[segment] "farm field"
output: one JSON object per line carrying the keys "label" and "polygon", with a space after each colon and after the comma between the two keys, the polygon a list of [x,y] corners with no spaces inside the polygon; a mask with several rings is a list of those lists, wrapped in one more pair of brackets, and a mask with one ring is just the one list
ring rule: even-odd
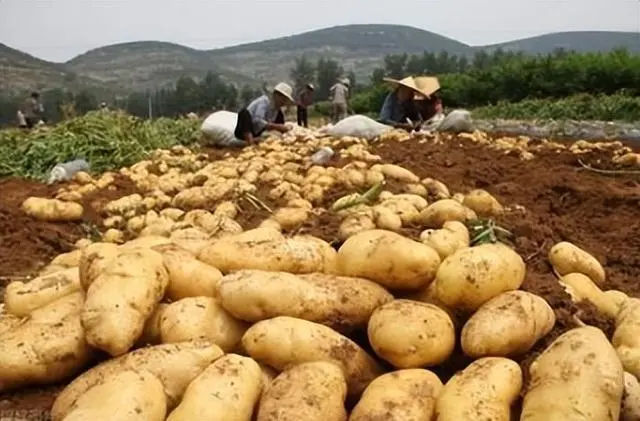
{"label": "farm field", "polygon": [[[399,253],[391,246],[377,259],[389,259],[400,267],[376,274],[365,269],[377,265],[354,251],[338,250],[338,274],[364,278],[387,289],[399,304],[430,302],[429,311],[443,313],[455,331],[455,347],[432,359],[402,365],[371,338],[371,313],[385,303],[352,303],[367,315],[357,320],[341,320],[350,328],[342,331],[327,314],[342,311],[338,302],[327,299],[323,308],[297,310],[285,304],[287,298],[262,292],[273,304],[256,320],[239,321],[229,315],[230,330],[250,327],[239,346],[240,334],[229,344],[231,333],[217,335],[204,329],[197,334],[221,346],[223,351],[247,355],[260,363],[290,374],[277,376],[272,388],[283,387],[299,374],[288,368],[307,361],[297,360],[289,350],[257,349],[246,345],[253,328],[276,316],[288,316],[330,326],[358,344],[356,354],[368,352],[375,373],[358,379],[355,370],[345,369],[344,395],[326,400],[353,410],[364,387],[382,374],[401,368],[428,368],[444,384],[479,357],[466,356],[460,343],[462,325],[488,300],[460,299],[447,305],[427,291],[432,282],[442,294],[448,288],[443,274],[424,269],[424,255],[417,269],[402,268],[402,260],[426,247],[435,253],[436,270],[469,246],[474,234],[445,254],[426,239],[424,229],[441,229],[445,221],[459,221],[470,227],[490,228],[487,218],[513,235],[504,241],[513,248],[526,268],[521,280],[511,279],[486,296],[490,298],[519,289],[543,298],[552,309],[555,321],[525,349],[491,357],[507,357],[519,365],[524,384],[505,405],[518,420],[531,382],[530,364],[562,335],[571,330],[582,334],[582,323],[597,327],[611,340],[620,322],[608,311],[614,299],[592,302],[567,293],[557,277],[580,272],[578,265],[569,273],[550,263],[549,250],[560,242],[570,242],[595,257],[605,270],[605,279],[592,279],[601,291],[616,290],[640,299],[640,175],[639,146],[635,143],[537,139],[503,133],[405,135],[394,131],[371,143],[357,138],[329,139],[312,130],[297,129],[292,135],[243,150],[173,147],[168,139],[157,144],[162,149],[141,162],[121,168],[53,186],[11,175],[0,179],[0,283],[3,289],[12,281],[25,281],[47,269],[55,257],[75,251],[79,240],[97,241],[111,227],[105,238],[119,244],[138,237],[154,239],[156,248],[164,242],[180,245],[224,274],[223,286],[237,269],[278,270],[298,275],[310,272],[336,273],[329,256],[319,260],[320,249],[308,246],[308,258],[292,252],[263,258],[251,243],[232,243],[238,232],[270,227],[287,237],[312,236],[340,249],[348,237],[355,241],[364,229],[384,228],[407,238],[393,241],[409,241]],[[63,379],[52,380],[50,373],[32,375],[39,379],[21,383],[7,373],[12,363],[24,367],[34,360],[2,360],[14,338],[3,340],[20,326],[0,331],[0,359],[0,420],[48,420],[55,399],[72,378],[85,375],[88,366],[107,359],[110,345],[88,347],[86,358],[76,355],[77,363]],[[83,215],[70,222],[43,221],[26,214],[22,203],[30,197],[56,198],[83,205]],[[601,364],[631,371],[637,360],[607,361],[614,347],[603,341],[596,365],[575,363],[576,369],[597,383]],[[384,191],[370,203],[332,211],[335,202],[343,196],[364,191],[374,186]],[[337,153],[325,167],[312,166],[308,158],[319,147],[330,145]],[[624,410],[621,375],[618,393],[590,404],[595,413],[613,405]],[[276,421],[262,409],[274,404],[274,395],[264,386],[257,421]],[[446,199],[461,209],[427,217],[429,206]],[[444,331],[430,332],[428,327],[414,327],[420,333],[437,336],[431,348],[438,348],[448,335]],[[487,192],[500,203],[489,208],[469,198]],[[236,308],[217,293],[210,295],[221,301],[220,312],[234,313]],[[150,306],[157,311],[159,302],[180,302],[166,296],[167,285]],[[58,270],[89,263],[77,254]],[[306,307],[304,299],[318,293],[299,287],[299,307]],[[171,253],[166,244],[154,251],[147,245],[145,253],[163,256]],[[168,136],[189,138],[189,146],[195,145],[188,130],[175,130]],[[346,367],[349,357],[333,355],[315,359],[336,361]],[[509,253],[504,250],[486,258],[497,263]],[[298,413],[298,419],[312,419],[313,408]],[[502,284],[501,275],[493,273],[487,284]],[[489,343],[496,334],[489,329],[482,334]],[[43,164],[32,175],[42,176],[49,163]],[[383,223],[381,207],[392,211]],[[150,345],[172,342],[162,336]],[[195,312],[193,322],[207,324]],[[206,253],[218,243],[222,251]],[[393,339],[377,338],[388,347]],[[463,277],[462,262],[455,269]],[[427,348],[412,353],[431,354]],[[169,269],[169,284],[176,282]],[[323,343],[306,345],[320,349]],[[260,273],[257,283],[268,275]],[[139,346],[140,331],[134,339]],[[180,211],[161,213],[168,208]]]}

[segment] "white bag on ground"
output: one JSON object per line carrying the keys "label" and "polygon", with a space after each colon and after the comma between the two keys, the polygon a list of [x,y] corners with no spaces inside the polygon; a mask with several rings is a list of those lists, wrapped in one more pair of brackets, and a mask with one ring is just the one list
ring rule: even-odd
{"label": "white bag on ground", "polygon": [[437,128],[438,131],[442,131],[459,133],[464,132],[471,132],[474,130],[470,112],[464,109],[460,109],[451,111],[440,123]]}
{"label": "white bag on ground", "polygon": [[202,124],[201,131],[209,137],[211,143],[221,146],[229,145],[236,140],[234,133],[237,124],[238,114],[233,112],[225,111],[218,111],[209,115]]}
{"label": "white bag on ground", "polygon": [[363,138],[370,140],[375,138],[393,129],[391,127],[383,124],[363,115],[353,115],[355,116],[350,116],[340,121],[334,125],[326,129],[325,133],[331,136],[338,137],[346,137],[346,136]]}

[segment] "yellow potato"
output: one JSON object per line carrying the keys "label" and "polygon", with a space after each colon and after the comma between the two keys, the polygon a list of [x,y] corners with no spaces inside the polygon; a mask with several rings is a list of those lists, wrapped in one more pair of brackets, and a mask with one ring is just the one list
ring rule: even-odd
{"label": "yellow potato", "polygon": [[338,331],[348,331],[358,327],[364,327],[375,309],[381,305],[392,300],[393,296],[380,286],[370,281],[359,278],[343,277],[318,273],[303,275],[296,275],[283,272],[271,272],[251,270],[242,270],[224,277],[221,284],[220,293],[222,306],[236,318],[250,322],[255,322],[279,316],[290,316],[326,325]]}
{"label": "yellow potato", "polygon": [[640,378],[640,299],[634,298],[629,298],[621,308],[616,318],[616,328],[611,341],[626,371]]}
{"label": "yellow potato", "polygon": [[385,177],[397,180],[402,182],[409,183],[419,183],[420,179],[415,174],[408,170],[400,166],[392,164],[377,164],[371,167],[371,171],[372,170],[381,172]]}
{"label": "yellow potato", "polygon": [[210,235],[197,228],[184,228],[173,231],[170,235],[169,238],[171,242],[190,252],[196,257],[204,247],[210,243],[211,239]]}
{"label": "yellow potato", "polygon": [[347,421],[347,415],[344,405],[347,389],[345,378],[339,367],[329,362],[310,362],[295,366],[277,376],[263,395],[258,408],[256,421]]}
{"label": "yellow potato", "polygon": [[398,214],[396,214],[391,208],[381,206],[377,206],[373,208],[375,220],[375,226],[380,229],[397,232],[401,230],[402,226],[402,220]]}
{"label": "yellow potato", "polygon": [[439,256],[444,259],[460,249],[469,247],[470,243],[470,238],[468,229],[464,224],[458,221],[448,221],[443,224],[442,229],[432,230],[426,230],[421,233],[420,240],[422,243],[431,247],[438,252]]}
{"label": "yellow potato", "polygon": [[452,199],[442,199],[433,203],[419,213],[415,220],[416,223],[427,228],[439,229],[448,221],[455,221],[464,222],[477,219],[475,212],[458,202]]}
{"label": "yellow potato", "polygon": [[82,220],[84,212],[82,205],[72,202],[67,202],[56,199],[51,199],[35,197],[30,197],[22,203],[22,210],[29,216],[39,220],[51,222],[66,222]]}
{"label": "yellow potato", "polygon": [[273,215],[273,219],[285,230],[290,230],[298,227],[308,220],[309,214],[309,210],[304,208],[294,207],[284,207],[286,208],[281,208],[275,211]]}
{"label": "yellow potato", "polygon": [[349,394],[354,395],[360,394],[372,380],[382,373],[381,368],[378,363],[355,343],[326,326],[300,319],[283,316],[259,322],[250,327],[242,338],[242,343],[249,356],[278,370],[284,370],[298,364],[316,361],[329,361],[338,364],[343,370],[349,386]]}
{"label": "yellow potato", "polygon": [[111,262],[118,255],[119,249],[117,245],[109,243],[94,243],[82,249],[81,255],[79,263],[79,279],[84,291],[88,289],[98,275],[100,275]]}
{"label": "yellow potato", "polygon": [[420,181],[426,187],[428,196],[437,199],[437,200],[450,198],[451,196],[450,192],[447,186],[443,183],[437,180],[430,178],[426,178]]}
{"label": "yellow potato", "polygon": [[473,362],[463,370],[454,375],[444,386],[437,401],[436,410],[436,421],[477,421],[481,420],[502,421],[511,421],[512,417],[511,406],[517,398],[521,390],[523,382],[522,371],[517,363],[509,359],[498,357],[485,357]]}
{"label": "yellow potato", "polygon": [[232,354],[228,354],[218,359],[193,380],[186,389],[182,401],[170,414],[166,421],[225,420],[223,421],[250,421],[256,405],[261,395],[263,380],[263,375],[260,367],[253,359]]}
{"label": "yellow potato", "polygon": [[436,279],[436,297],[449,308],[465,311],[474,311],[491,299],[504,292],[518,289],[524,281],[526,268],[523,260],[512,248],[500,243],[494,244],[484,244],[474,247],[460,249],[445,259],[438,269]]}
{"label": "yellow potato", "polygon": [[147,372],[124,371],[106,378],[80,396],[62,421],[70,421],[104,420],[115,421],[164,421],[166,416],[167,404],[162,384],[158,378]]}
{"label": "yellow potato", "polygon": [[479,217],[493,217],[502,214],[504,210],[502,206],[495,197],[486,191],[481,189],[475,189],[465,195],[462,204],[476,213]]}
{"label": "yellow potato", "polygon": [[160,323],[164,310],[170,305],[165,303],[160,303],[152,314],[147,320],[144,327],[143,332],[138,341],[139,346],[154,345],[159,345],[162,341],[160,326]]}
{"label": "yellow potato", "polygon": [[172,303],[162,311],[160,322],[160,330],[162,343],[174,343],[202,339],[210,341],[220,347],[225,352],[233,351],[241,339],[246,329],[246,325],[235,319],[223,309],[214,298],[206,297],[194,297],[183,299]]}
{"label": "yellow potato", "polygon": [[74,267],[78,267],[80,263],[80,259],[82,254],[82,250],[77,249],[70,252],[64,253],[57,256],[50,262],[50,265],[58,266],[62,266],[68,268]]}
{"label": "yellow potato", "polygon": [[366,278],[390,289],[420,289],[429,285],[433,280],[440,262],[440,258],[437,252],[430,247],[393,232],[381,230],[369,230],[355,235],[346,240],[338,251],[337,262],[338,271],[341,275]]}
{"label": "yellow potato", "polygon": [[189,383],[207,367],[224,354],[219,347],[205,341],[193,341],[177,344],[159,345],[135,350],[120,357],[108,360],[83,373],[66,386],[57,397],[51,411],[52,421],[62,421],[83,394],[107,377],[126,371],[142,372],[147,371],[156,377],[162,382],[167,400],[167,408],[172,409],[178,404]]}
{"label": "yellow potato", "polygon": [[77,267],[72,267],[48,275],[40,276],[25,283],[18,281],[14,281],[7,285],[4,296],[5,310],[11,314],[20,317],[25,317],[35,310],[51,303],[65,296],[81,290],[79,279],[79,271]]}
{"label": "yellow potato", "polygon": [[464,353],[473,358],[492,356],[506,357],[524,354],[530,350],[538,340],[545,336],[553,329],[556,319],[554,311],[545,300],[538,296],[524,291],[510,291],[501,294],[483,304],[464,326],[461,335],[461,343]]}
{"label": "yellow potato", "polygon": [[623,400],[620,417],[620,421],[640,421],[640,385],[637,378],[628,372],[624,372],[624,391]]}
{"label": "yellow potato", "polygon": [[394,421],[430,421],[434,417],[437,398],[441,391],[443,386],[439,378],[432,372],[422,369],[406,369],[385,374],[375,379],[365,390],[361,398],[351,413],[348,421],[371,421],[375,420]]}
{"label": "yellow potato", "polygon": [[615,318],[620,310],[620,306],[601,290],[588,276],[581,273],[570,273],[561,277],[560,284],[571,286],[573,300],[578,302],[583,300],[587,300],[594,304],[601,312],[611,318]]}
{"label": "yellow potato", "polygon": [[589,277],[596,285],[600,286],[604,283],[605,277],[604,269],[598,260],[587,252],[569,242],[560,242],[552,247],[549,252],[548,258],[555,270],[562,276],[571,273],[581,273]]}
{"label": "yellow potato", "polygon": [[370,318],[368,326],[368,335],[369,341],[376,354],[398,368],[413,368],[434,366],[447,360],[454,350],[456,338],[455,329],[453,322],[447,313],[435,305],[409,300],[394,300],[378,308]]}
{"label": "yellow potato", "polygon": [[608,291],[604,291],[605,296],[607,296],[611,302],[612,301],[617,307],[619,312],[622,308],[626,301],[629,297],[628,295],[620,291],[616,290],[606,290]]}
{"label": "yellow potato", "polygon": [[619,416],[624,386],[624,371],[615,351],[601,330],[590,326],[571,329],[559,337],[530,365],[531,380],[524,397],[520,421],[565,421],[570,420],[591,421],[618,420]]}
{"label": "yellow potato", "polygon": [[346,217],[339,227],[339,238],[343,241],[361,232],[376,229],[376,224],[372,216],[366,213],[355,213]]}

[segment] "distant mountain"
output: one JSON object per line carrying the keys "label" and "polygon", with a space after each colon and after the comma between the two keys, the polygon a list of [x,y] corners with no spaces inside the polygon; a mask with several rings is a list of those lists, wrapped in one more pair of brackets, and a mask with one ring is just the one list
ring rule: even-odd
{"label": "distant mountain", "polygon": [[550,34],[486,46],[471,46],[431,32],[407,26],[374,24],[338,26],[275,39],[212,50],[199,50],[172,43],[152,41],[134,42],[107,46],[91,50],[74,58],[66,63],[51,63],[0,44],[0,90],[19,90],[77,85],[103,86],[116,91],[138,90],[160,86],[173,82],[181,75],[202,77],[209,71],[219,72],[228,81],[258,85],[263,81],[273,82],[280,79],[288,79],[290,67],[296,58],[304,54],[313,59],[324,56],[336,59],[348,70],[353,70],[357,77],[369,76],[373,69],[381,64],[385,55],[392,53],[412,53],[448,51],[453,54],[471,54],[479,50],[493,51],[498,48],[523,51],[530,54],[547,53],[559,48],[584,52],[593,51],[606,51],[620,47],[640,53],[640,38],[637,33],[614,32],[567,32]]}

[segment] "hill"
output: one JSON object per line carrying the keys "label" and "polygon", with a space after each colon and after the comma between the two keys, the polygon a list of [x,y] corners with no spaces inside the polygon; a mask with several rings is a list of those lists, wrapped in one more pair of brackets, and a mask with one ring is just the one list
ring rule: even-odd
{"label": "hill", "polygon": [[639,33],[629,32],[585,31],[580,32],[562,32],[542,35],[488,46],[478,47],[490,52],[498,48],[508,51],[524,51],[531,54],[544,54],[560,48],[580,52],[605,52],[621,47],[626,48],[629,52],[640,53],[640,37]]}

